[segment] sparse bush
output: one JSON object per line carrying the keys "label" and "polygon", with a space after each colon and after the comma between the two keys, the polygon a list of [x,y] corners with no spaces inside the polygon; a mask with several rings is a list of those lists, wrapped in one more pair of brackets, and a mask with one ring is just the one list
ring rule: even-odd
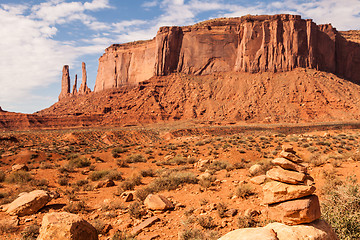
{"label": "sparse bush", "polygon": [[353,239],[360,239],[360,186],[356,182],[355,178],[351,178],[346,182],[341,182],[332,175],[326,175],[326,186],[324,198],[322,202],[322,218],[328,222],[333,228],[337,234],[340,239],[352,240]]}
{"label": "sparse bush", "polygon": [[61,176],[60,178],[59,176],[58,182],[60,186],[67,186],[69,183],[69,177],[67,176]]}
{"label": "sparse bush", "polygon": [[326,159],[321,155],[318,153],[314,154],[312,154],[309,159],[309,163],[316,167],[318,167],[325,164],[326,163]]}
{"label": "sparse bush", "polygon": [[86,210],[86,206],[85,202],[81,201],[73,201],[71,202],[64,207],[64,210],[71,213],[75,213],[75,214],[80,212],[84,212]]}
{"label": "sparse bush", "polygon": [[164,190],[173,190],[186,183],[195,184],[199,181],[198,180],[194,174],[190,172],[175,172],[165,176],[162,176],[154,180],[149,186],[152,189],[156,192]]}
{"label": "sparse bush", "polygon": [[229,163],[226,161],[215,161],[211,162],[208,168],[208,169],[216,171],[219,171],[225,169],[229,166]]}
{"label": "sparse bush", "polygon": [[75,158],[70,160],[68,164],[71,167],[76,168],[80,168],[89,167],[91,165],[91,161],[87,158],[83,157],[84,158]]}
{"label": "sparse bush", "polygon": [[148,195],[153,193],[152,189],[148,187],[144,187],[144,188],[139,189],[135,191],[135,195],[140,201],[144,201]]}
{"label": "sparse bush", "polygon": [[132,154],[134,155],[129,155],[126,159],[125,161],[128,163],[146,162],[146,158],[143,155],[139,154]]}
{"label": "sparse bush", "polygon": [[27,172],[22,170],[14,172],[13,172],[8,175],[6,179],[7,182],[11,183],[15,183],[20,184],[30,182],[32,179],[31,174]]}
{"label": "sparse bush", "polygon": [[251,216],[239,216],[237,220],[237,221],[238,228],[244,228],[255,227],[257,223],[254,220]]}
{"label": "sparse bush", "polygon": [[210,229],[215,227],[216,226],[214,222],[212,217],[210,216],[200,216],[198,219],[198,224],[202,227],[206,229]]}
{"label": "sparse bush", "polygon": [[90,172],[92,173],[89,175],[90,180],[95,181],[97,181],[106,177],[110,172],[111,171],[105,170],[101,170],[99,171]]}
{"label": "sparse bush", "polygon": [[140,202],[135,202],[131,204],[130,203],[128,210],[129,213],[131,217],[133,217],[139,219],[146,214],[146,211],[143,210],[142,205]]}
{"label": "sparse bush", "polygon": [[226,212],[228,209],[227,205],[224,203],[220,202],[219,204],[218,202],[216,209],[218,214],[220,218],[224,218],[226,216]]}
{"label": "sparse bush", "polygon": [[255,193],[253,187],[249,184],[242,184],[236,188],[236,193],[235,193],[237,197],[246,198],[249,196],[254,195]]}
{"label": "sparse bush", "polygon": [[118,232],[117,230],[113,236],[112,235],[112,240],[135,240],[135,237],[125,231],[122,231],[118,230]]}
{"label": "sparse bush", "polygon": [[122,168],[124,168],[129,167],[129,166],[126,161],[122,159],[118,159],[117,161],[117,165]]}
{"label": "sparse bush", "polygon": [[33,224],[31,225],[26,227],[21,234],[23,240],[34,240],[38,238],[40,226]]}
{"label": "sparse bush", "polygon": [[120,147],[116,147],[118,148],[114,148],[111,152],[113,157],[116,158],[120,157],[120,154],[123,153],[127,152],[127,149]]}
{"label": "sparse bush", "polygon": [[143,177],[154,177],[156,175],[153,169],[149,168],[150,169],[145,169],[140,171],[140,175]]}
{"label": "sparse bush", "polygon": [[115,171],[111,171],[106,175],[109,180],[121,180],[123,179],[122,174],[121,172]]}

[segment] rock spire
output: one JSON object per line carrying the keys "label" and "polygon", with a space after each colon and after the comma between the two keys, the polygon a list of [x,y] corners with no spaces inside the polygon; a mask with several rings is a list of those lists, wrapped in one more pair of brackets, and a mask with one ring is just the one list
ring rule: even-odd
{"label": "rock spire", "polygon": [[87,85],[87,77],[86,66],[84,62],[82,62],[82,82],[80,86],[79,91],[78,93],[81,94],[87,94],[91,92],[90,88]]}
{"label": "rock spire", "polygon": [[63,67],[62,74],[61,91],[61,92],[58,98],[59,98],[59,101],[70,96],[70,82],[69,67],[68,65],[64,65]]}
{"label": "rock spire", "polygon": [[72,95],[78,94],[77,93],[77,73],[75,76],[75,79],[72,91]]}

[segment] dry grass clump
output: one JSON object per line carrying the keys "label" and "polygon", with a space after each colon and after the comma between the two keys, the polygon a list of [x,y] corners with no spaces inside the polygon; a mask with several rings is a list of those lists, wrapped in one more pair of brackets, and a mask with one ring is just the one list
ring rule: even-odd
{"label": "dry grass clump", "polygon": [[210,216],[204,215],[206,216],[200,216],[197,220],[198,224],[202,227],[206,229],[211,229],[217,226],[216,225],[214,222],[214,219]]}
{"label": "dry grass clump", "polygon": [[11,172],[6,178],[6,182],[10,183],[14,183],[21,184],[30,182],[32,179],[32,177],[30,173],[22,170],[18,170],[20,171]]}
{"label": "dry grass clump", "polygon": [[340,239],[352,240],[353,239],[360,239],[360,187],[354,178],[348,178],[346,182],[339,180],[334,173],[325,173],[324,175],[326,182],[324,189],[324,199],[321,205],[322,214],[322,218],[328,222],[333,228],[337,234]]}
{"label": "dry grass clump", "polygon": [[114,240],[136,240],[136,238],[130,234],[125,231],[121,231],[119,230],[117,231],[116,231],[114,235],[113,235],[111,239]]}
{"label": "dry grass clump", "polygon": [[31,225],[26,227],[21,233],[22,239],[25,240],[33,240],[37,239],[37,238],[39,234],[40,226],[33,224]]}
{"label": "dry grass clump", "polygon": [[203,231],[199,229],[195,228],[187,227],[189,226],[184,226],[184,228],[179,232],[178,237],[179,240],[215,240],[219,238],[220,236],[218,232],[214,231]]}
{"label": "dry grass clump", "polygon": [[106,177],[110,172],[109,170],[99,170],[101,171],[97,171],[91,172],[90,176],[89,174],[89,179],[93,181],[97,181]]}
{"label": "dry grass clump", "polygon": [[128,163],[133,163],[144,162],[148,161],[146,159],[143,155],[139,154],[135,154],[131,155],[127,156],[128,157],[124,160]]}
{"label": "dry grass clump", "polygon": [[246,198],[250,196],[255,194],[255,191],[253,187],[249,184],[245,184],[247,183],[239,185],[236,189],[235,195],[238,197],[242,198]]}

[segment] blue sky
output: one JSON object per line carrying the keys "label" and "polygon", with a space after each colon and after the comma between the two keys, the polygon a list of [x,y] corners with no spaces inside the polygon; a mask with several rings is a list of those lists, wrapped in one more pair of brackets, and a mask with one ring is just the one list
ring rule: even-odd
{"label": "blue sky", "polygon": [[0,77],[0,105],[4,110],[11,111],[29,113],[48,107],[57,101],[60,90],[60,85],[62,66],[66,64],[70,66],[70,71],[72,82],[76,73],[81,83],[81,61],[86,62],[88,73],[88,85],[92,90],[95,83],[98,63],[98,59],[103,53],[105,48],[112,44],[153,38],[160,26],[169,25],[187,25],[212,18],[242,16],[248,14],[274,14],[283,13],[300,14],[304,18],[312,18],[317,24],[330,23],[339,30],[360,29],[360,0],[259,0],[255,1],[239,0],[136,0],[129,1],[119,0],[0,0]]}

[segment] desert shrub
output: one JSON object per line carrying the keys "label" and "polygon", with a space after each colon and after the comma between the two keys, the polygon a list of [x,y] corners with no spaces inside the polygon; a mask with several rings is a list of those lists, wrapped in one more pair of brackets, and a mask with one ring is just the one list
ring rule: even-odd
{"label": "desert shrub", "polygon": [[135,240],[135,237],[125,231],[122,231],[118,230],[118,232],[117,230],[113,236],[112,235],[112,240]]}
{"label": "desert shrub", "polygon": [[198,221],[198,224],[202,227],[206,229],[210,229],[215,227],[216,226],[214,222],[212,217],[210,216],[204,215],[206,216],[200,216],[197,221]]}
{"label": "desert shrub", "polygon": [[135,186],[140,185],[142,183],[141,180],[142,179],[141,175],[138,175],[136,174],[128,178],[124,181],[120,183],[119,188],[120,188],[125,191],[129,190],[133,190]]}
{"label": "desert shrub", "polygon": [[131,217],[133,217],[137,219],[139,219],[146,214],[146,211],[143,210],[142,205],[140,202],[135,202],[131,204],[130,203],[128,210],[129,213]]}
{"label": "desert shrub", "polygon": [[214,176],[210,176],[208,177],[204,177],[200,178],[200,180],[198,182],[199,185],[204,188],[209,188],[216,179]]}
{"label": "desert shrub", "polygon": [[52,169],[53,167],[54,166],[50,163],[46,162],[41,162],[39,167],[41,168],[39,169]]}
{"label": "desert shrub", "polygon": [[116,147],[118,148],[114,148],[111,152],[113,157],[116,158],[120,157],[120,154],[123,153],[127,152],[127,149],[120,147]]}
{"label": "desert shrub", "polygon": [[67,186],[69,183],[69,177],[67,176],[62,176],[58,178],[58,182],[60,186]]}
{"label": "desert shrub", "polygon": [[93,219],[95,220],[91,221],[91,225],[96,229],[98,234],[104,234],[107,232],[104,232],[104,228],[106,224],[105,223],[103,220],[99,219]]}
{"label": "desert shrub", "polygon": [[72,201],[64,207],[64,210],[67,212],[71,213],[75,213],[75,214],[80,212],[84,212],[86,210],[86,206],[85,202],[81,201]]}
{"label": "desert shrub", "polygon": [[1,223],[0,221],[0,234],[2,234],[4,236],[5,233],[10,233],[15,232],[19,229],[18,228],[17,226],[14,226],[14,224],[6,221],[2,221]]}
{"label": "desert shrub", "polygon": [[49,184],[48,180],[44,179],[35,179],[33,180],[32,181],[32,185],[40,187],[41,186],[48,186]]}
{"label": "desert shrub", "polygon": [[217,171],[222,170],[228,168],[229,164],[227,161],[223,161],[217,160],[219,161],[215,161],[211,162],[208,168],[208,169]]}
{"label": "desert shrub", "polygon": [[128,163],[146,162],[146,158],[142,155],[140,154],[135,154],[131,155],[127,156],[127,157],[125,161]]}
{"label": "desert shrub", "polygon": [[156,179],[151,183],[149,187],[155,191],[153,192],[156,192],[164,190],[173,190],[186,183],[195,184],[199,181],[198,180],[195,175],[191,172],[173,172],[168,175],[162,176]]}
{"label": "desert shrub", "polygon": [[39,234],[40,226],[33,224],[29,226],[28,226],[21,232],[21,236],[23,240],[33,240],[37,239],[37,238]]}
{"label": "desert shrub", "polygon": [[326,174],[325,177],[326,181],[324,193],[324,199],[321,204],[322,218],[328,222],[333,228],[337,234],[340,239],[350,240],[355,239],[360,239],[360,187],[354,178],[350,178],[345,182],[339,180],[332,174]]}
{"label": "desert shrub", "polygon": [[120,167],[124,168],[129,167],[129,166],[126,161],[122,159],[118,159],[117,161],[117,165]]}
{"label": "desert shrub", "polygon": [[240,216],[237,218],[237,222],[238,228],[243,228],[256,227],[257,224],[256,221],[254,221],[253,217],[249,216]]}
{"label": "desert shrub", "polygon": [[18,184],[30,182],[32,179],[31,175],[28,172],[20,170],[20,171],[13,172],[8,175],[6,179],[7,182],[12,183],[16,183]]}
{"label": "desert shrub", "polygon": [[105,176],[110,180],[121,180],[123,179],[122,174],[123,173],[113,170],[115,171],[111,171]]}
{"label": "desert shrub", "polygon": [[226,216],[226,212],[228,209],[227,205],[224,203],[220,202],[219,204],[218,202],[216,209],[218,214],[220,218],[224,218]]}
{"label": "desert shrub", "polygon": [[325,157],[324,157],[320,154],[318,153],[314,153],[316,154],[312,154],[309,159],[309,163],[316,167],[320,166],[326,163],[326,161]]}
{"label": "desert shrub", "polygon": [[254,195],[255,193],[253,187],[249,184],[245,184],[247,183],[239,185],[236,189],[236,192],[235,193],[237,197],[246,198],[249,196]]}
{"label": "desert shrub", "polygon": [[0,182],[4,182],[6,177],[6,175],[4,171],[0,170]]}
{"label": "desert shrub", "polygon": [[154,177],[156,175],[153,169],[149,168],[150,169],[144,169],[140,171],[140,175],[143,177]]}
{"label": "desert shrub", "polygon": [[97,181],[106,177],[110,172],[111,171],[105,170],[101,170],[99,171],[90,172],[92,173],[89,175],[89,179],[93,181]]}
{"label": "desert shrub", "polygon": [[78,186],[83,186],[89,183],[89,181],[85,179],[81,179],[83,180],[79,180],[75,182],[75,185]]}
{"label": "desert shrub", "polygon": [[144,201],[148,195],[154,193],[154,192],[151,188],[147,187],[143,187],[143,188],[136,190],[135,193],[136,199],[137,197],[140,201]]}
{"label": "desert shrub", "polygon": [[68,164],[70,167],[77,168],[82,168],[87,167],[91,165],[91,161],[87,158],[83,157],[84,158],[74,158],[70,160]]}

